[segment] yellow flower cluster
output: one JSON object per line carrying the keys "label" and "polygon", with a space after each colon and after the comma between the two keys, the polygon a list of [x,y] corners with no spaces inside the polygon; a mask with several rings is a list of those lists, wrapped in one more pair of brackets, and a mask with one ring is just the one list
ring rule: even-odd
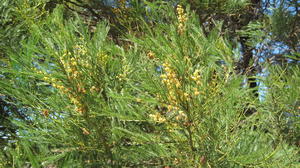
{"label": "yellow flower cluster", "polygon": [[44,71],[39,70],[36,68],[32,68],[32,70],[39,74],[45,74],[43,75],[47,74],[43,72]]}
{"label": "yellow flower cluster", "polygon": [[123,68],[123,72],[115,77],[120,81],[123,81],[121,80],[126,81],[127,79],[127,78],[129,71],[129,67],[128,66],[124,66]]}
{"label": "yellow flower cluster", "polygon": [[[71,88],[67,88],[63,85],[62,85],[60,81],[58,81],[54,78],[43,77],[45,78],[43,79],[49,80],[47,81],[52,82],[52,86],[58,89],[62,92],[68,95],[71,101],[75,106],[76,107],[75,110],[76,111],[82,114],[83,113],[87,110],[86,109],[82,104],[79,97],[76,97],[72,96],[72,91],[71,93],[72,89]],[[84,93],[86,92],[84,88],[80,88],[78,85],[78,92]]]}
{"label": "yellow flower cluster", "polygon": [[200,95],[200,93],[198,89],[199,88],[193,88],[194,95],[196,96]]}
{"label": "yellow flower cluster", "polygon": [[100,90],[100,89],[94,86],[93,85],[90,89],[91,94],[92,93],[99,92]]}
{"label": "yellow flower cluster", "polygon": [[[62,81],[59,80],[54,77],[50,74],[48,74],[35,68],[34,69],[38,74],[42,74],[44,76],[43,80],[52,85],[52,86],[68,96],[70,101],[75,107],[75,111],[76,111],[81,114],[83,114],[88,111],[88,109],[86,105],[85,105],[83,101],[83,97],[87,92],[86,88],[88,86],[84,86],[82,82],[82,73],[80,72],[79,65],[84,66],[88,66],[88,63],[85,59],[85,62],[81,61],[82,55],[87,53],[86,49],[79,45],[78,45],[74,47],[74,55],[70,54],[72,53],[67,50],[64,50],[63,53],[60,58],[59,57],[62,66],[65,71],[68,78],[68,82],[74,87],[68,87],[66,88]],[[101,91],[96,86],[92,86],[89,90],[92,93],[97,91]],[[44,116],[48,115],[46,111],[42,111]]]}
{"label": "yellow flower cluster", "polygon": [[141,103],[142,101],[142,99],[138,98],[134,99],[137,101],[135,102]]}
{"label": "yellow flower cluster", "polygon": [[103,66],[105,66],[108,60],[108,55],[102,52],[100,52],[97,54],[99,63]]}
{"label": "yellow flower cluster", "polygon": [[70,94],[69,97],[71,101],[75,106],[75,111],[76,111],[80,114],[84,114],[87,110],[86,106],[84,106],[81,102],[81,101],[80,97],[75,97]]}
{"label": "yellow flower cluster", "polygon": [[58,89],[64,93],[66,93],[70,90],[66,88],[65,88],[63,84],[55,78],[50,75],[44,73],[40,71],[37,72],[40,73],[41,73],[45,75],[42,79],[50,84],[55,88]]}
{"label": "yellow flower cluster", "polygon": [[178,120],[182,120],[186,121],[187,119],[187,115],[182,111],[178,111],[178,115],[175,117],[177,121]]}
{"label": "yellow flower cluster", "polygon": [[71,79],[75,79],[80,78],[78,77],[82,74],[78,71],[77,66],[78,64],[76,59],[74,57],[72,58],[67,62],[62,59],[61,62],[64,68],[67,73],[69,78]]}
{"label": "yellow flower cluster", "polygon": [[[197,68],[191,76],[191,79],[195,82],[196,82],[197,85],[201,86],[202,84],[201,79],[200,72],[199,68],[198,70]],[[197,87],[194,87],[193,90],[194,95],[196,96],[200,95],[200,92]]]}
{"label": "yellow flower cluster", "polygon": [[73,51],[74,55],[72,55],[70,51],[65,50],[61,58],[60,56],[60,60],[63,66],[68,73],[73,74],[76,76],[74,77],[75,79],[78,74],[77,67],[80,65],[86,68],[91,68],[91,66],[88,61],[89,60],[85,60],[81,59],[86,57],[83,56],[87,54],[87,48],[82,45],[76,45],[73,47]]}
{"label": "yellow flower cluster", "polygon": [[176,97],[176,93],[181,86],[181,84],[177,77],[177,76],[174,70],[172,69],[170,64],[168,63],[164,63],[163,65],[165,72],[165,74],[163,74],[160,76],[162,79],[162,83],[167,87],[168,93],[168,97],[169,105],[167,106],[168,110],[168,111],[177,110],[178,110],[178,103]]}
{"label": "yellow flower cluster", "polygon": [[177,5],[178,23],[179,22],[178,28],[178,32],[179,34],[183,34],[185,32],[186,28],[187,14],[184,13],[184,10],[182,6],[181,5]]}
{"label": "yellow flower cluster", "polygon": [[75,45],[74,47],[75,55],[85,55],[87,53],[87,49],[82,45]]}
{"label": "yellow flower cluster", "polygon": [[77,86],[77,90],[79,93],[86,94],[86,90],[81,83],[78,83]]}
{"label": "yellow flower cluster", "polygon": [[85,135],[89,135],[91,133],[87,130],[89,129],[83,128],[81,128],[83,134]]}
{"label": "yellow flower cluster", "polygon": [[200,70],[196,69],[198,70],[195,70],[193,74],[191,75],[191,79],[195,81],[197,85],[201,85],[200,74]]}
{"label": "yellow flower cluster", "polygon": [[181,86],[180,82],[177,78],[177,76],[175,72],[171,67],[169,63],[164,63],[163,65],[165,72],[165,74],[162,74],[160,77],[162,78],[162,82],[166,85],[169,90],[173,90],[173,85],[175,85],[177,89],[178,88]]}
{"label": "yellow flower cluster", "polygon": [[126,4],[126,0],[118,0],[118,5],[119,3],[120,8],[125,8]]}
{"label": "yellow flower cluster", "polygon": [[155,58],[155,55],[152,51],[148,51],[147,56],[148,58],[152,60],[153,59]]}
{"label": "yellow flower cluster", "polygon": [[189,99],[189,94],[184,92],[181,87],[182,85],[179,79],[169,63],[164,63],[163,65],[165,73],[161,75],[163,85],[164,83],[167,88],[168,93],[167,102],[168,100],[167,107],[168,112],[172,112],[174,116],[175,115],[176,115],[175,119],[178,120],[186,120],[186,115],[181,109],[180,111],[179,102],[182,101],[188,101]]}
{"label": "yellow flower cluster", "polygon": [[[85,94],[86,94],[86,90],[84,86],[81,82],[82,82],[81,78],[82,74],[78,68],[80,63],[82,64],[81,65],[86,67],[90,66],[87,61],[83,62],[82,61],[80,62],[80,58],[87,53],[87,49],[83,47],[85,46],[80,45],[76,45],[75,47],[74,45],[74,55],[71,55],[70,51],[65,50],[63,55],[60,59],[61,63],[67,74],[69,81],[74,84],[76,83],[78,84],[73,87],[77,89],[70,89],[72,88],[66,89],[68,90],[63,93],[68,93],[68,96],[70,100],[75,106],[75,111],[76,111],[81,114],[85,113],[87,110],[86,106],[84,106],[80,97],[78,93]],[[57,85],[53,87],[62,88],[61,86]]]}
{"label": "yellow flower cluster", "polygon": [[64,93],[66,93],[70,90],[66,88],[62,85],[57,83],[53,83],[52,85],[53,87],[58,89]]}
{"label": "yellow flower cluster", "polygon": [[149,117],[153,120],[160,123],[167,121],[166,120],[160,113],[156,113],[154,114],[150,114]]}
{"label": "yellow flower cluster", "polygon": [[45,117],[48,117],[49,115],[49,110],[48,109],[44,109],[43,108],[42,113]]}

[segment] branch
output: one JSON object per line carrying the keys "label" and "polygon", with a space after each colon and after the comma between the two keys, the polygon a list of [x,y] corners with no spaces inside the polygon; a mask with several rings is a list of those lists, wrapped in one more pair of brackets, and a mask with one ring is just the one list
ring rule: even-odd
{"label": "branch", "polygon": [[[88,9],[89,12],[92,12],[90,13],[98,19],[102,19],[101,18],[93,9],[93,8],[88,5],[85,5],[74,2],[70,0],[65,0],[65,1],[74,5],[78,7],[79,7],[83,8]],[[85,16],[87,16],[86,13]],[[77,12],[79,13],[78,10]]]}

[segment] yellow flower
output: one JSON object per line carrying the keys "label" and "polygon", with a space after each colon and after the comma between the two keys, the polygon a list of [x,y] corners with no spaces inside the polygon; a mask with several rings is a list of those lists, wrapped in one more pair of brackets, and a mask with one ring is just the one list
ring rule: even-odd
{"label": "yellow flower", "polygon": [[178,27],[178,33],[181,34],[184,32],[185,32],[185,23],[187,20],[187,16],[184,12],[184,10],[182,6],[180,5],[177,6],[178,22],[179,22]]}
{"label": "yellow flower", "polygon": [[49,115],[49,110],[45,109],[44,110],[43,108],[42,113],[45,117],[48,117]]}
{"label": "yellow flower", "polygon": [[164,79],[167,78],[167,75],[163,74],[160,76],[160,77]]}
{"label": "yellow flower", "polygon": [[154,59],[155,58],[155,54],[151,51],[150,50],[147,54],[147,57],[150,59]]}
{"label": "yellow flower", "polygon": [[187,97],[190,95],[188,93],[184,93],[184,96]]}
{"label": "yellow flower", "polygon": [[76,66],[78,64],[76,63],[78,62],[75,61],[71,62],[72,67],[73,66]]}
{"label": "yellow flower", "polygon": [[43,80],[48,81],[49,81],[49,77],[43,77]]}
{"label": "yellow flower", "polygon": [[91,133],[85,128],[81,128],[83,134],[85,135],[89,135]]}
{"label": "yellow flower", "polygon": [[161,123],[166,121],[166,119],[158,113],[154,114],[150,114],[149,117],[153,120],[157,122],[160,122]]}
{"label": "yellow flower", "polygon": [[198,88],[193,88],[194,94],[196,96],[200,95],[200,91],[199,93]]}
{"label": "yellow flower", "polygon": [[143,100],[139,98],[136,98],[136,101],[139,103]]}
{"label": "yellow flower", "polygon": [[93,92],[97,89],[95,88],[97,87],[93,86],[90,88],[90,92]]}

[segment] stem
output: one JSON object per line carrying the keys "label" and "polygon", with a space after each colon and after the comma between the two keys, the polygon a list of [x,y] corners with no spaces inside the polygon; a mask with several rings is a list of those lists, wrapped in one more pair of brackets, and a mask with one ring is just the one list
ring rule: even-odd
{"label": "stem", "polygon": [[189,124],[187,128],[188,134],[189,144],[192,151],[194,151],[195,150],[193,142],[193,138],[192,134],[191,127]]}
{"label": "stem", "polygon": [[190,112],[188,102],[186,102],[186,111],[188,119],[187,132],[188,130],[188,139],[190,148],[192,152],[192,155],[194,162],[195,160],[194,150],[195,151],[193,140],[193,134],[191,128],[193,121],[192,121]]}

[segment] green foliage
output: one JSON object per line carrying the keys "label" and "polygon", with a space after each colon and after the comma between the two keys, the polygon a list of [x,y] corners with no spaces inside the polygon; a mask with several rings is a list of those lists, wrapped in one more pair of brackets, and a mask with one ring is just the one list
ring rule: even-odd
{"label": "green foliage", "polygon": [[212,12],[230,13],[234,13],[235,12],[240,11],[245,8],[246,8],[249,3],[247,2],[250,0],[206,0],[194,1],[184,0],[181,2],[186,3],[191,3],[200,10],[202,10]]}
{"label": "green foliage", "polygon": [[294,8],[298,10],[299,4],[299,2],[295,1],[289,5],[284,6],[284,2],[276,9],[274,9],[274,13],[270,16],[269,15],[270,26],[270,30],[272,33],[274,39],[279,40],[283,42],[288,45],[292,46],[292,48],[296,48],[296,46],[299,46],[299,42],[300,34],[299,29],[300,25],[298,20],[300,16],[297,11],[290,10]]}
{"label": "green foliage", "polygon": [[[140,16],[135,22],[144,24],[139,26],[141,34],[127,33],[123,40],[127,43],[122,46],[115,44],[109,36],[110,23],[103,21],[98,23],[95,29],[91,30],[77,14],[64,18],[66,11],[63,5],[58,5],[49,16],[42,18],[37,22],[33,22],[31,16],[28,22],[28,38],[21,40],[21,49],[8,51],[9,66],[0,68],[6,76],[0,82],[0,93],[10,96],[21,102],[19,107],[26,109],[30,122],[10,119],[18,128],[18,135],[14,141],[9,143],[0,154],[0,160],[3,167],[122,167],[273,167],[298,167],[299,150],[294,142],[299,138],[299,117],[297,118],[299,107],[299,66],[285,68],[269,66],[269,76],[261,79],[269,89],[264,102],[252,97],[253,90],[242,86],[246,76],[234,72],[235,66],[234,49],[228,39],[223,36],[221,23],[217,22],[209,34],[204,34],[196,15],[191,11],[178,6],[175,13],[171,3],[160,7],[148,2],[152,9],[163,15],[168,21],[151,24]],[[257,31],[263,25],[252,23],[241,34],[255,38]],[[257,111],[253,114],[246,117],[245,110],[253,108]],[[284,117],[285,111],[294,115],[288,117]],[[154,15],[152,23],[160,16]]]}
{"label": "green foliage", "polygon": [[1,0],[1,4],[0,10],[1,14],[1,18],[0,28],[1,26],[0,35],[1,43],[0,51],[4,52],[5,48],[11,47],[17,49],[19,45],[20,40],[26,38],[28,31],[29,26],[33,23],[37,22],[43,17],[47,15],[43,8],[45,4],[45,1],[41,1],[33,0],[34,1],[23,0],[15,1]]}
{"label": "green foliage", "polygon": [[263,24],[265,23],[258,22],[254,22],[256,23],[249,23],[244,29],[239,32],[241,36],[242,37],[249,38],[248,42],[247,40],[247,45],[253,47],[254,47],[259,43],[263,43],[263,41],[265,38],[267,36],[265,31],[263,30],[267,27]]}
{"label": "green foliage", "polygon": [[[274,36],[280,39],[283,39],[288,38],[291,30],[291,26],[293,25],[293,18],[291,17],[292,15],[285,9],[281,7],[274,11],[274,14],[270,17],[270,21],[272,26],[272,31],[274,34]],[[284,19],[284,23],[283,21]]]}

